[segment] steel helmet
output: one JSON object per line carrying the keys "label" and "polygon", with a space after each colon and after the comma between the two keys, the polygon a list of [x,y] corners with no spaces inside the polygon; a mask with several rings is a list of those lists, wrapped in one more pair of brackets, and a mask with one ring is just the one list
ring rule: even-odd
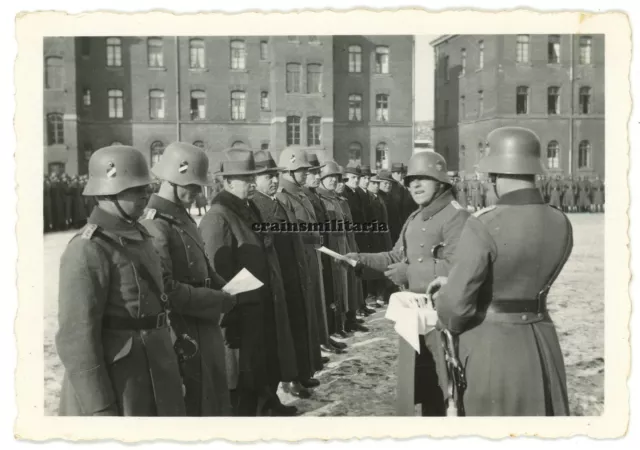
{"label": "steel helmet", "polygon": [[447,173],[447,166],[446,161],[443,156],[436,152],[427,151],[414,154],[410,159],[407,166],[407,173],[404,180],[405,185],[409,185],[413,177],[429,177],[441,182],[451,184],[451,181]]}
{"label": "steel helmet", "polygon": [[164,180],[179,186],[185,186],[193,184],[202,186],[210,184],[208,177],[209,161],[207,156],[204,151],[200,148],[190,144],[182,142],[174,142],[167,146],[159,161],[152,169],[152,173],[161,180]]}
{"label": "steel helmet", "polygon": [[294,171],[305,168],[310,168],[312,167],[308,160],[307,152],[301,147],[291,146],[284,149],[279,156],[279,162],[278,166],[287,171]]}
{"label": "steel helmet", "polygon": [[339,166],[335,161],[329,160],[322,166],[320,173],[320,178],[323,179],[330,176],[337,176],[339,181],[342,179],[342,172]]}
{"label": "steel helmet", "polygon": [[493,131],[488,135],[489,153],[478,164],[478,171],[487,173],[521,175],[532,175],[544,173],[544,169],[541,160],[541,146],[540,141],[535,133],[529,129],[518,127],[503,127]]}
{"label": "steel helmet", "polygon": [[128,189],[148,185],[152,182],[147,162],[141,152],[134,148],[129,146],[118,145],[102,148],[93,153],[89,161],[89,178],[82,195],[88,196],[115,195]]}

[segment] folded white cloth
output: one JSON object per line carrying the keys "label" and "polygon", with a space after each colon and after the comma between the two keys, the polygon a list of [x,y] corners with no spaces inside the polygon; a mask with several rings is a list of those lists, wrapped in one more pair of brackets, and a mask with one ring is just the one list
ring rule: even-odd
{"label": "folded white cloth", "polygon": [[[391,295],[388,308],[384,317],[396,323],[393,329],[419,353],[420,349],[419,343],[420,335],[425,335],[434,329],[437,322],[437,312],[427,300],[426,294],[418,294],[410,292],[398,292]],[[420,308],[419,304],[426,305]]]}

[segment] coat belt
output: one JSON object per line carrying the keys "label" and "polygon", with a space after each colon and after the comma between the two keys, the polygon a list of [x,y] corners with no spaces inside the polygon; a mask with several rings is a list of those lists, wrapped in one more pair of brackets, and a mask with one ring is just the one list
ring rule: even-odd
{"label": "coat belt", "polygon": [[504,300],[492,300],[491,304],[489,305],[488,312],[496,314],[513,314],[532,313],[539,314],[547,312],[546,304],[546,300],[527,299],[523,300],[518,300],[512,299]]}
{"label": "coat belt", "polygon": [[146,330],[164,328],[168,326],[167,318],[167,314],[165,312],[155,315],[137,318],[106,315],[103,319],[103,327],[107,329],[118,330]]}
{"label": "coat belt", "polygon": [[202,288],[200,287],[210,288],[211,286],[211,278],[207,278],[202,281],[182,281],[182,283],[187,284],[195,288]]}

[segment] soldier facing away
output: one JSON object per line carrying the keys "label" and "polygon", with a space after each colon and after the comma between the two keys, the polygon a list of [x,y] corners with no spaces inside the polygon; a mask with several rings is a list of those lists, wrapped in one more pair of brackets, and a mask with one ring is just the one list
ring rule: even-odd
{"label": "soldier facing away", "polygon": [[184,416],[185,410],[181,378],[167,318],[167,302],[163,287],[161,265],[154,248],[151,237],[137,221],[143,212],[148,199],[149,170],[143,155],[135,148],[124,146],[112,146],[95,151],[89,162],[89,180],[82,194],[97,197],[98,205],[89,217],[87,226],[70,241],[60,261],[59,306],[59,330],[56,336],[56,347],[65,370],[60,401],[60,416]]}
{"label": "soldier facing away", "polygon": [[[187,211],[207,183],[208,158],[203,150],[190,144],[177,142],[169,145],[152,171],[162,181],[158,193],[152,195],[141,222],[153,237],[153,242],[162,262],[164,285],[172,311],[170,318],[172,327],[182,344],[186,346],[190,353],[181,356],[180,363],[186,389],[185,403],[188,416],[231,416],[231,407],[226,377],[225,350],[223,336],[219,324],[221,316],[235,306],[236,298],[222,291],[225,282],[211,267],[204,249],[204,243],[196,224]],[[193,346],[189,339],[194,340],[198,347]]]}
{"label": "soldier facing away", "polygon": [[540,160],[540,141],[534,133],[524,128],[508,127],[495,130],[488,136],[492,152],[479,163],[479,170],[488,173],[493,181],[498,199],[497,204],[476,214],[465,225],[448,279],[439,278],[430,284],[426,293],[434,295],[439,320],[436,327],[449,331],[458,342],[459,359],[466,374],[467,387],[463,396],[464,408],[467,416],[560,416],[569,414],[564,361],[555,328],[546,306],[548,292],[570,255],[573,247],[572,227],[566,215],[559,209],[546,205],[535,184],[535,175],[544,172]]}

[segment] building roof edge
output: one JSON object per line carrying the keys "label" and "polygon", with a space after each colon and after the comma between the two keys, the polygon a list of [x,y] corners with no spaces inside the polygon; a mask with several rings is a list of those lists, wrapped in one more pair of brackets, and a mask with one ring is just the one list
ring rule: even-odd
{"label": "building roof edge", "polygon": [[459,35],[440,35],[439,37],[429,42],[432,47],[434,47],[443,43]]}

